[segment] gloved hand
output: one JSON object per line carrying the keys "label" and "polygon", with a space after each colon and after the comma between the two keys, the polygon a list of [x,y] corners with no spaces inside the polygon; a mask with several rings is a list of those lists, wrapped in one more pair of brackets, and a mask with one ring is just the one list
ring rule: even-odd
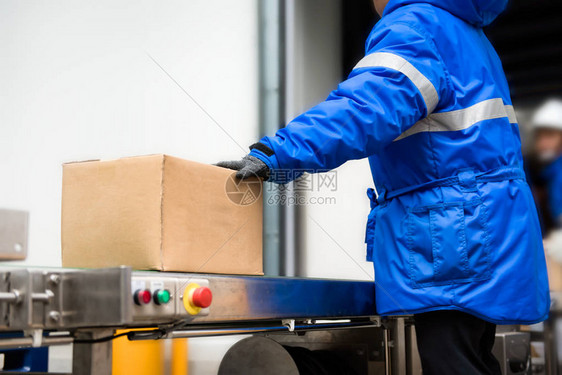
{"label": "gloved hand", "polygon": [[270,171],[267,165],[259,159],[255,157],[250,155],[245,155],[241,160],[227,161],[222,161],[215,164],[217,166],[230,169],[237,170],[236,177],[242,179],[244,179],[256,176],[263,178],[266,181],[269,177]]}

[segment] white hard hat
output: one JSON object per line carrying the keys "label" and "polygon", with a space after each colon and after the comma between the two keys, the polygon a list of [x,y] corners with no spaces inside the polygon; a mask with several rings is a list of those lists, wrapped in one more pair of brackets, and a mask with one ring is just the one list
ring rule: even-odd
{"label": "white hard hat", "polygon": [[532,123],[535,128],[548,128],[562,130],[562,100],[558,99],[551,99],[546,102],[538,109],[536,111],[533,116]]}

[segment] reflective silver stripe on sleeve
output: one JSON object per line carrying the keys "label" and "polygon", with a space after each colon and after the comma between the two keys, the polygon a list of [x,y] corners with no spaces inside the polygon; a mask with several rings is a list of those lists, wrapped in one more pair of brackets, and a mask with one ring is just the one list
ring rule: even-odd
{"label": "reflective silver stripe on sleeve", "polygon": [[393,141],[402,139],[414,134],[422,132],[435,132],[464,130],[472,126],[481,121],[500,118],[508,118],[511,123],[516,123],[515,113],[512,106],[504,105],[502,98],[496,98],[483,101],[467,108],[448,112],[434,113],[416,123]]}
{"label": "reflective silver stripe on sleeve", "polygon": [[358,62],[354,69],[376,67],[382,67],[398,71],[408,77],[412,83],[416,86],[423,98],[427,109],[428,114],[432,113],[439,101],[438,94],[433,84],[424,75],[405,59],[395,54],[384,52],[377,52],[366,56]]}
{"label": "reflective silver stripe on sleeve", "polygon": [[518,123],[514,108],[512,105],[505,105],[505,107],[510,123]]}

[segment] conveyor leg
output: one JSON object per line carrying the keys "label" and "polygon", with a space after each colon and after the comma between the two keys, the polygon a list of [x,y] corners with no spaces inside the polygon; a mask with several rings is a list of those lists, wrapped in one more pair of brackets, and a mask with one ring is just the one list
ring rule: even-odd
{"label": "conveyor leg", "polygon": [[[88,375],[108,375],[112,373],[112,340],[98,343],[75,343],[73,347],[73,374]],[[77,339],[86,340],[96,339],[113,335],[113,330],[109,329],[80,332],[77,335]]]}
{"label": "conveyor leg", "polygon": [[387,375],[406,375],[406,343],[405,318],[401,317],[397,317],[388,320],[386,324],[385,341],[386,371]]}
{"label": "conveyor leg", "polygon": [[422,375],[421,360],[418,349],[415,331],[415,326],[412,324],[407,324],[405,328],[406,338],[405,336],[406,342],[407,372],[408,375]]}
{"label": "conveyor leg", "polygon": [[560,352],[560,343],[558,337],[558,333],[560,330],[559,326],[561,323],[561,318],[557,315],[551,313],[551,315],[544,323],[544,336],[546,373],[552,375],[557,375],[561,374],[561,365],[558,353]]}

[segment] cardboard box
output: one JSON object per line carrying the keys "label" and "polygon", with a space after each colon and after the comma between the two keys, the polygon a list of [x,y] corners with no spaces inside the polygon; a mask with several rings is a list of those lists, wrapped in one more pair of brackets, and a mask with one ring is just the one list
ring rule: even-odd
{"label": "cardboard box", "polygon": [[62,216],[62,263],[64,267],[83,267],[92,268],[128,265],[138,269],[208,273],[263,275],[262,246],[262,182],[258,179],[240,181],[234,178],[234,171],[163,155],[150,155],[107,161],[91,161],[63,164]]}

